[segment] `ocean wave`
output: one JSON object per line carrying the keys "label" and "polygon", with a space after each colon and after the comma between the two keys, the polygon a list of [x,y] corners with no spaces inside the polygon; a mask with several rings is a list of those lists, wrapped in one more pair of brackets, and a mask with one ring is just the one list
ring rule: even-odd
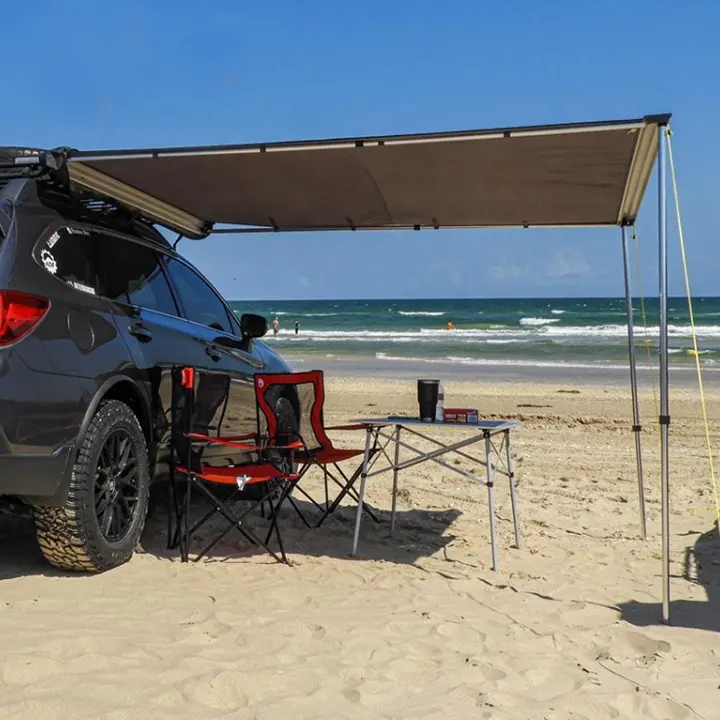
{"label": "ocean wave", "polygon": [[[627,325],[613,324],[614,325],[549,327],[542,329],[549,335],[584,336],[611,337],[627,336]],[[692,337],[692,329],[691,325],[668,325],[668,335],[672,337]],[[708,325],[706,326],[696,326],[696,333],[698,337],[709,337],[720,338],[720,325]],[[659,337],[659,326],[649,326],[645,329],[641,326],[635,326],[635,337],[643,337],[647,331],[649,337]]]}
{"label": "ocean wave", "polygon": [[[389,355],[382,352],[375,353],[376,359],[381,360],[397,362],[420,363],[454,365],[495,366],[538,367],[581,368],[592,369],[608,369],[627,370],[627,365],[595,363],[586,363],[555,361],[526,360],[520,359],[478,358],[458,356],[448,356],[440,358],[409,357]],[[646,366],[650,369],[655,369],[654,366]]]}
{"label": "ocean wave", "polygon": [[[556,368],[606,370],[627,370],[627,364],[596,362],[584,362],[519,359],[503,358],[478,358],[459,356],[446,356],[441,358],[409,357],[390,355],[379,351],[374,357],[378,360],[397,362],[450,365],[495,366]],[[657,365],[638,364],[638,369],[647,370],[657,370]],[[695,366],[673,366],[673,370],[693,370]],[[716,366],[715,360],[708,360],[703,362],[704,366]],[[704,367],[707,371],[720,371],[720,367]]]}
{"label": "ocean wave", "polygon": [[519,324],[522,326],[543,326],[551,324],[560,322],[560,319],[553,319],[533,317],[524,317],[520,319]]}
{"label": "ocean wave", "polygon": [[438,317],[447,314],[443,311],[398,311],[398,315],[409,316]]}
{"label": "ocean wave", "polygon": [[551,314],[562,315],[560,314],[565,314],[567,311],[563,309],[551,309]]}
{"label": "ocean wave", "polygon": [[[485,328],[461,328],[450,331],[437,328],[421,328],[417,330],[321,330],[300,328],[300,335],[295,335],[293,328],[281,328],[277,337],[269,336],[273,340],[295,339],[316,340],[336,340],[351,341],[376,340],[406,342],[429,342],[460,343],[474,341],[503,340],[511,339],[555,342],[598,339],[610,341],[627,338],[627,326],[618,324],[599,326],[559,326],[553,325],[514,327],[495,325]],[[697,326],[697,336],[701,339],[720,338],[720,326]],[[667,332],[671,338],[691,339],[691,327],[670,325]],[[647,337],[656,338],[660,335],[658,326],[647,327]],[[646,329],[635,326],[635,340],[641,340],[645,337]]]}

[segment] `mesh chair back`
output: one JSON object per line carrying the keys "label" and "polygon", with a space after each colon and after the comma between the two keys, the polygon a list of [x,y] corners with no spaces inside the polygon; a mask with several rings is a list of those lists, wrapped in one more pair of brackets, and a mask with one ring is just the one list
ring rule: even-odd
{"label": "mesh chair back", "polygon": [[293,388],[297,396],[299,407],[299,425],[298,432],[307,450],[311,451],[332,446],[323,426],[324,384],[322,371],[315,370],[306,372],[292,373],[261,373],[254,376],[258,410],[258,423],[261,435],[272,437],[282,433],[284,428],[280,427],[276,409],[278,400],[288,388]]}

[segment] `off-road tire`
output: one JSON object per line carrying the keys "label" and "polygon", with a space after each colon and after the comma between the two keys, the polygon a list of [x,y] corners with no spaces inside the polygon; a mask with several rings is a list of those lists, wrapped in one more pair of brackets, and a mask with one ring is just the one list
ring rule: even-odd
{"label": "off-road tire", "polygon": [[[64,570],[96,573],[114,568],[128,561],[135,551],[144,527],[148,508],[150,477],[146,443],[139,421],[129,406],[117,399],[101,403],[89,426],[73,467],[69,492],[65,505],[60,507],[37,506],[34,510],[37,541],[44,556],[55,567]],[[103,536],[95,510],[95,479],[100,453],[111,433],[121,428],[128,432],[134,445],[139,471],[137,503],[131,525],[124,537],[116,542],[110,542]]]}

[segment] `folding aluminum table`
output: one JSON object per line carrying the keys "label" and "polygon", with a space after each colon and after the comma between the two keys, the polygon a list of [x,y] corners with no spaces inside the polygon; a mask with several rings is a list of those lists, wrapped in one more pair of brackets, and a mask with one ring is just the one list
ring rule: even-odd
{"label": "folding aluminum table", "polygon": [[[464,477],[472,482],[486,485],[488,492],[489,515],[492,559],[492,570],[497,568],[497,545],[494,488],[495,473],[508,477],[516,546],[520,548],[520,535],[515,493],[515,482],[510,445],[510,431],[520,425],[519,421],[505,420],[481,420],[475,423],[425,422],[413,417],[390,416],[381,418],[361,418],[350,421],[364,426],[366,430],[366,443],[360,482],[359,500],[354,532],[352,555],[356,555],[359,538],[366,479],[385,472],[393,471],[392,505],[390,535],[394,532],[398,487],[398,472],[426,461],[432,461]],[[445,461],[439,457],[451,452],[485,467],[484,479]],[[473,431],[471,435],[450,443],[428,436],[427,431],[441,426],[459,433],[465,430]],[[372,470],[370,459],[372,447],[377,447],[388,462],[388,466]],[[419,449],[403,438],[403,433],[435,445],[437,449],[428,452]],[[479,443],[484,443],[485,460],[469,455],[464,449]],[[400,461],[400,447],[416,454],[411,459]],[[394,444],[394,458],[390,457],[386,449]]]}

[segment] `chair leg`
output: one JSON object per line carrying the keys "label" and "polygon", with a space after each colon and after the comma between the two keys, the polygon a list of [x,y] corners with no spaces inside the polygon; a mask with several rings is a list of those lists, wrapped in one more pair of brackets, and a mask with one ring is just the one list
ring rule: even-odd
{"label": "chair leg", "polygon": [[[346,482],[345,486],[336,478],[331,473],[330,476],[339,487],[347,487],[347,493],[356,503],[359,502],[359,496],[357,491],[354,486],[357,481],[357,477],[351,482],[336,463],[334,466],[337,471]],[[377,517],[369,507],[367,503],[363,503],[363,510],[375,523],[379,523],[379,519]]]}
{"label": "chair leg", "polygon": [[[360,475],[362,467],[359,467],[353,474],[344,486],[335,478],[330,474],[331,479],[338,485],[341,487],[341,492],[330,505],[321,517],[316,525],[317,529],[321,526],[327,517],[335,511],[342,501],[352,485]],[[325,465],[325,472],[328,473],[327,468]]]}
{"label": "chair leg", "polygon": [[229,526],[202,551],[196,556],[195,561],[197,561],[209,553],[211,549],[217,545],[232,529],[236,529],[248,540],[253,544],[260,546],[273,557],[276,561],[281,562],[281,558],[274,552],[269,547],[266,542],[264,542],[253,532],[248,528],[242,527],[242,521],[257,504],[255,504],[239,518],[233,513],[229,511],[225,505],[206,487],[201,484],[197,484],[198,488],[215,504],[217,512],[221,514],[228,522]]}
{"label": "chair leg", "polygon": [[302,487],[298,486],[297,491],[310,501],[320,512],[325,512],[323,506],[316,501],[307,491],[305,491]]}
{"label": "chair leg", "polygon": [[292,507],[303,523],[307,529],[312,527],[298,506],[293,498],[289,496],[288,500]]}
{"label": "chair leg", "polygon": [[[362,466],[355,470],[349,478],[336,463],[333,466],[346,483],[342,482],[325,468],[328,477],[342,490],[317,523],[316,527],[320,527],[327,517],[335,511],[346,495],[349,495],[355,502],[359,502],[359,496],[354,486],[360,476],[362,470]],[[372,511],[367,504],[363,502],[363,511],[370,516],[375,523],[379,523],[379,519]]]}
{"label": "chair leg", "polygon": [[277,540],[283,562],[289,565],[285,552],[281,537],[277,515],[281,502],[280,500],[275,504],[269,499],[270,513],[272,519],[271,522],[270,530],[266,539],[266,543],[269,543],[270,535],[273,529]]}
{"label": "chair leg", "polygon": [[328,480],[328,476],[327,465],[323,466],[324,474],[324,478],[325,500],[325,510],[327,511],[329,508],[329,499]]}
{"label": "chair leg", "polygon": [[167,539],[167,549],[171,549],[173,546],[174,533],[173,522],[173,514],[177,519],[177,512],[175,486],[175,478],[174,469],[171,465],[169,484],[168,482],[168,505],[167,512],[168,516]]}
{"label": "chair leg", "polygon": [[294,505],[291,494],[295,487],[295,483],[288,483],[282,492],[280,497],[274,506],[270,500],[271,514],[271,521],[266,539],[267,544],[274,530],[276,536],[282,557],[284,562],[289,565],[282,541],[279,526],[279,512],[286,498]]}

